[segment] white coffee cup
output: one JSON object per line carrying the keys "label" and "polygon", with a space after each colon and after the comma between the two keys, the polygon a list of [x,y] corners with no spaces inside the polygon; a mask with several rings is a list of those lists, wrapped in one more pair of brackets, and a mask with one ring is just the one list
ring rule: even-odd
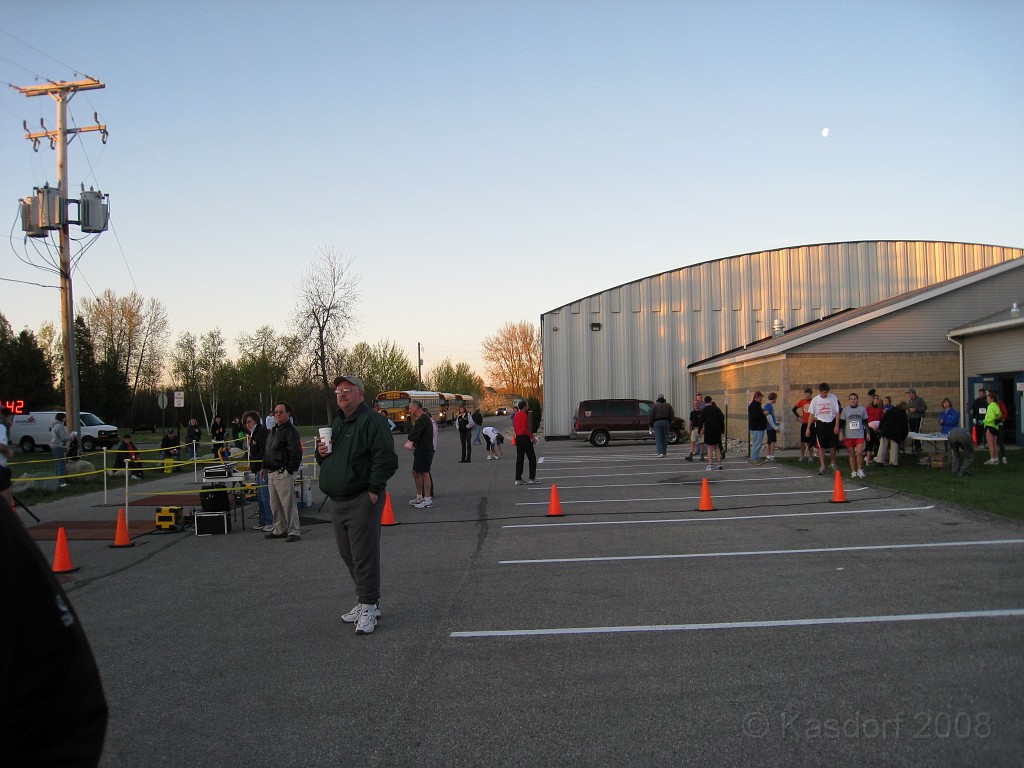
{"label": "white coffee cup", "polygon": [[319,428],[319,436],[320,440],[326,447],[329,454],[332,450],[332,439],[333,431],[331,427]]}

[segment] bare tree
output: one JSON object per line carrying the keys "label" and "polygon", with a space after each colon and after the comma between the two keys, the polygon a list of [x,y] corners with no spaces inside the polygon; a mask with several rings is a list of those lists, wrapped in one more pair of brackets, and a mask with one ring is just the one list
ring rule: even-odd
{"label": "bare tree", "polygon": [[328,247],[322,247],[314,263],[301,279],[293,321],[298,336],[306,341],[305,353],[311,377],[327,390],[335,374],[332,369],[338,359],[344,339],[355,321],[355,306],[358,301],[357,287],[361,278],[351,272],[353,258]]}
{"label": "bare tree", "polygon": [[454,366],[449,358],[445,358],[432,369],[428,375],[426,381],[428,389],[459,394],[470,394],[478,398],[483,391],[484,387],[482,379],[474,373],[468,364],[463,361]]}
{"label": "bare tree", "polygon": [[167,308],[157,299],[151,297],[148,301],[134,291],[120,298],[109,288],[95,298],[83,298],[80,304],[80,314],[90,330],[98,358],[108,361],[120,372],[134,397],[140,387],[155,382],[161,371],[168,331]]}
{"label": "bare tree", "polygon": [[243,333],[236,338],[236,345],[240,351],[237,363],[240,375],[248,388],[253,391],[260,401],[261,413],[267,412],[277,396],[277,391],[291,380],[290,361],[296,359],[302,344],[295,336],[277,335],[272,326],[264,325],[251,334]]}
{"label": "bare tree", "polygon": [[357,343],[349,353],[345,372],[361,376],[367,389],[366,394],[368,399],[373,399],[380,391],[408,389],[412,388],[416,378],[416,373],[406,354],[395,343],[388,340],[382,340],[372,346],[364,342]]}
{"label": "bare tree", "polygon": [[482,344],[482,354],[486,372],[491,381],[492,386],[506,388],[522,395],[540,397],[543,378],[542,373],[542,358],[540,329],[527,321],[503,325],[494,336],[487,337]]}

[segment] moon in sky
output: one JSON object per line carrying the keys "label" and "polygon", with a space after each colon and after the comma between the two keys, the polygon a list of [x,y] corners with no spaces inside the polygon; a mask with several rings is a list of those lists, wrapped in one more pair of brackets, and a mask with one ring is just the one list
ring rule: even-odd
{"label": "moon in sky", "polygon": [[823,128],[821,132],[822,137],[828,137],[830,132],[829,128]]}

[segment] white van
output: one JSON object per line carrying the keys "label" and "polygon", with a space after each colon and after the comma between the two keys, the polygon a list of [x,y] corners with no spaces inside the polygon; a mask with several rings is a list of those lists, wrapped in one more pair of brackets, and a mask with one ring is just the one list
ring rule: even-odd
{"label": "white van", "polygon": [[[19,445],[24,452],[33,452],[37,446],[48,450],[52,437],[49,429],[55,420],[56,414],[63,411],[38,411],[15,416],[10,430],[9,443]],[[108,424],[92,413],[82,411],[80,415],[80,425],[78,431],[82,452],[92,452],[98,447],[112,448],[118,444],[119,436],[117,427]],[[76,431],[68,424],[68,432]]]}

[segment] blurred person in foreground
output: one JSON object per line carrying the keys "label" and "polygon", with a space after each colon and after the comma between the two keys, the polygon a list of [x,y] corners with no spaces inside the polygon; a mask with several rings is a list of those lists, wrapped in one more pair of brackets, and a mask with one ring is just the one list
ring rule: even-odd
{"label": "blurred person in foreground", "polygon": [[0,764],[14,768],[51,766],[63,768],[91,768],[98,765],[105,737],[108,710],[97,666],[78,616],[38,547],[14,514],[0,514],[0,693]]}

